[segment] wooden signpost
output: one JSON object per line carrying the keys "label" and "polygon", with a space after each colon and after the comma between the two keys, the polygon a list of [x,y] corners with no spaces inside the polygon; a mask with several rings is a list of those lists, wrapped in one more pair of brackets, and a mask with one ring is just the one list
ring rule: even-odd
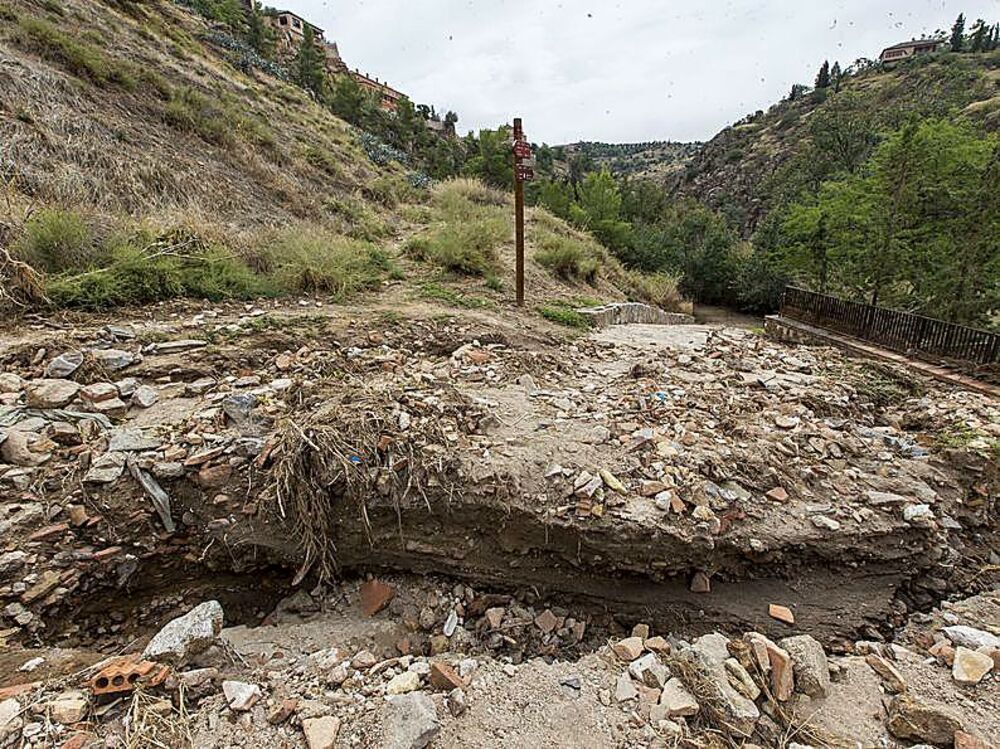
{"label": "wooden signpost", "polygon": [[516,242],[516,298],[518,306],[523,306],[525,293],[524,274],[525,239],[524,224],[524,182],[534,179],[534,164],[530,143],[525,139],[521,118],[514,118],[514,142],[513,146],[514,158]]}

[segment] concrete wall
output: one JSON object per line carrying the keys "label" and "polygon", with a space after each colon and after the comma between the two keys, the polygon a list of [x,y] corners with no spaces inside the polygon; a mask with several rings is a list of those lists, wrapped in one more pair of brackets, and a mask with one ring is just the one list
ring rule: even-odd
{"label": "concrete wall", "polygon": [[600,328],[623,324],[647,324],[666,325],[691,324],[695,322],[693,316],[677,313],[669,313],[656,307],[639,303],[620,303],[591,308],[583,308],[576,310],[591,319],[593,326]]}

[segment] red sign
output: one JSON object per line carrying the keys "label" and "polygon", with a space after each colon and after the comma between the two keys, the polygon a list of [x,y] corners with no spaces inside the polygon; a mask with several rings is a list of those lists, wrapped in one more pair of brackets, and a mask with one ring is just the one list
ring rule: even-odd
{"label": "red sign", "polygon": [[530,158],[532,154],[531,147],[529,143],[523,141],[519,141],[514,144],[514,153],[516,158],[521,159]]}
{"label": "red sign", "polygon": [[532,167],[518,164],[515,172],[517,180],[521,182],[534,180],[534,170]]}

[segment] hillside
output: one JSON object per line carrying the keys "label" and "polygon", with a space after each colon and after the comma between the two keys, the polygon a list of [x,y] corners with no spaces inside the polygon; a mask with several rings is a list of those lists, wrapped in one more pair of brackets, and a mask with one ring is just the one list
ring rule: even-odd
{"label": "hillside", "polygon": [[597,170],[606,169],[617,177],[630,177],[663,181],[685,168],[702,144],[697,142],[685,143],[666,141],[627,144],[615,144],[596,142],[579,142],[557,147],[564,155],[564,159],[556,159],[556,165],[568,171],[570,161],[580,157],[586,165],[585,170]]}
{"label": "hillside", "polygon": [[[2,9],[0,95],[4,212],[0,220],[0,247],[10,251],[0,273],[9,277],[0,300],[27,310],[49,307],[105,308],[123,304],[145,304],[179,297],[227,299],[304,293],[330,295],[339,302],[395,284],[406,288],[409,296],[454,306],[468,294],[489,305],[507,304],[513,265],[512,209],[509,198],[470,182],[433,191],[407,155],[337,117],[302,88],[264,72],[272,69],[221,27],[171,2],[105,4],[88,0],[18,0]],[[629,274],[594,241],[539,210],[531,212],[528,271],[536,303],[651,297],[655,289],[636,274]],[[677,305],[662,284],[655,288],[659,303]]]}
{"label": "hillside", "polygon": [[804,171],[795,159],[806,154],[818,138],[850,169],[865,159],[876,141],[878,132],[898,128],[911,117],[943,117],[966,120],[988,131],[1000,131],[1000,52],[971,55],[942,54],[914,59],[890,68],[875,66],[851,73],[843,79],[840,91],[806,91],[793,100],[786,98],[765,112],[758,111],[720,132],[695,153],[673,187],[677,195],[694,197],[735,218],[750,233],[777,200],[791,172]]}

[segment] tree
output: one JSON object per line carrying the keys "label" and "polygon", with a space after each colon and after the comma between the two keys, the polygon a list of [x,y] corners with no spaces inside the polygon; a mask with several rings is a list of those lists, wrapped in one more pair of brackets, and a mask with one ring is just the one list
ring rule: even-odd
{"label": "tree", "polygon": [[246,37],[247,44],[263,57],[269,59],[273,56],[274,51],[275,37],[274,31],[266,21],[255,1],[246,12],[246,22],[247,26]]}
{"label": "tree", "polygon": [[313,29],[309,24],[305,24],[304,34],[292,67],[293,79],[295,83],[314,94],[318,99],[323,97],[325,85],[325,71],[323,54],[317,46]]}
{"label": "tree", "polygon": [[964,35],[966,22],[964,14],[960,14],[952,28],[951,38],[950,43],[952,52],[959,53],[963,51],[964,45]]}
{"label": "tree", "polygon": [[621,250],[629,246],[631,227],[627,222],[621,220],[622,197],[617,182],[606,169],[599,172],[590,172],[577,188],[578,200],[570,209],[570,219],[581,228],[589,229],[599,241],[612,250]]}
{"label": "tree", "polygon": [[831,70],[830,76],[835,93],[840,93],[841,84],[843,79],[843,73],[839,61],[836,61]]}
{"label": "tree", "polygon": [[465,174],[479,178],[492,186],[508,190],[513,188],[513,172],[514,162],[513,151],[510,145],[512,134],[511,128],[505,125],[495,130],[486,129],[480,130],[478,140],[471,132],[466,139],[468,150],[472,154],[465,166]]}
{"label": "tree", "polygon": [[831,79],[830,66],[828,61],[824,61],[816,77],[815,86],[816,89],[827,89],[831,84]]}
{"label": "tree", "polygon": [[537,200],[538,204],[547,209],[554,215],[565,220],[569,220],[571,207],[573,203],[573,191],[569,184],[561,181],[551,180],[543,180],[538,183],[538,195]]}
{"label": "tree", "polygon": [[807,86],[803,84],[793,84],[788,99],[790,101],[795,101],[801,98],[804,93],[808,90]]}
{"label": "tree", "polygon": [[773,266],[797,281],[838,294],[965,323],[988,325],[1000,304],[1000,193],[994,187],[1000,175],[1000,140],[995,135],[983,136],[967,126],[954,125],[945,120],[913,120],[881,142],[865,168],[852,175],[824,183],[818,192],[788,206],[781,221],[778,239],[772,238]]}
{"label": "tree", "polygon": [[369,98],[357,82],[349,74],[336,76],[332,93],[329,99],[330,109],[338,116],[350,123],[356,125],[360,125],[364,118],[365,109],[369,104]]}
{"label": "tree", "polygon": [[978,19],[972,28],[971,51],[972,53],[988,51],[992,34],[992,30],[983,19]]}

